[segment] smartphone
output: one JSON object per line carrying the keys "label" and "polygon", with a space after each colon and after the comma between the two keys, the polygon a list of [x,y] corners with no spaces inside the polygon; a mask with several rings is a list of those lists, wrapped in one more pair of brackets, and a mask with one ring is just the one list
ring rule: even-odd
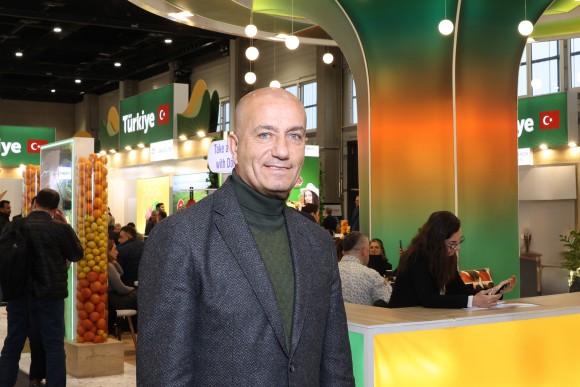
{"label": "smartphone", "polygon": [[503,293],[503,292],[509,285],[509,283],[506,283],[500,287],[494,294],[495,295]]}

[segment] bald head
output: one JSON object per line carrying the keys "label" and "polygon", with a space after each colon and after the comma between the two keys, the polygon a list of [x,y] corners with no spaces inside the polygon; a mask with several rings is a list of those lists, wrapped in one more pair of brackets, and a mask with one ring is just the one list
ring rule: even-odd
{"label": "bald head", "polygon": [[244,182],[265,196],[281,199],[286,199],[290,191],[294,186],[298,177],[304,161],[306,115],[303,105],[294,95],[280,88],[263,88],[250,93],[240,100],[236,108],[235,121],[235,133],[230,134],[229,144],[234,160],[236,172]]}

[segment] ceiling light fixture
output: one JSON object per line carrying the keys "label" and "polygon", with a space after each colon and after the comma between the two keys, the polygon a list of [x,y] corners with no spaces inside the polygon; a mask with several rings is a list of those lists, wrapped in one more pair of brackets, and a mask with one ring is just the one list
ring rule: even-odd
{"label": "ceiling light fixture", "polygon": [[201,129],[196,132],[196,133],[198,137],[202,138],[206,136],[206,134],[204,130]]}
{"label": "ceiling light fixture", "polygon": [[573,141],[571,141],[567,144],[570,145],[568,146],[572,148],[577,147],[577,143]]}
{"label": "ceiling light fixture", "polygon": [[252,71],[252,62],[250,61],[249,63],[250,67],[248,72],[244,75],[244,79],[246,82],[247,83],[251,85],[255,83],[257,78],[255,73],[253,72]]}
{"label": "ceiling light fixture", "polygon": [[145,144],[143,143],[138,143],[137,146],[141,149],[145,148]]}
{"label": "ceiling light fixture", "polygon": [[60,26],[56,26],[53,28],[53,32],[58,33],[62,32],[62,28]]}
{"label": "ceiling light fixture", "polygon": [[102,150],[98,153],[101,155],[105,156],[107,153],[107,151],[106,150]]}
{"label": "ceiling light fixture", "polygon": [[542,150],[547,150],[548,148],[547,144],[543,143],[539,145],[539,148]]}
{"label": "ceiling light fixture", "polygon": [[444,0],[444,19],[440,21],[439,26],[438,24],[438,29],[441,34],[446,36],[451,34],[453,32],[454,28],[453,22],[451,20],[447,19],[446,10],[446,0]]}
{"label": "ceiling light fixture", "polygon": [[323,55],[322,59],[325,64],[329,64],[333,63],[334,59],[334,58],[333,54],[328,51],[328,47],[327,46],[325,54]]}
{"label": "ceiling light fixture", "polygon": [[116,149],[111,149],[110,148],[109,153],[114,154],[118,153],[117,152]]}
{"label": "ceiling light fixture", "polygon": [[259,56],[259,50],[255,47],[252,45],[246,49],[245,54],[245,55],[248,60],[252,61],[256,60]]}
{"label": "ceiling light fixture", "polygon": [[295,50],[299,45],[299,41],[298,37],[294,36],[294,30],[293,26],[294,22],[294,0],[291,0],[291,35],[286,38],[285,43],[286,47],[291,50]]}
{"label": "ceiling light fixture", "polygon": [[246,26],[244,31],[246,35],[247,36],[251,38],[255,37],[257,34],[257,28],[253,23],[253,11],[250,11],[250,23]]}
{"label": "ceiling light fixture", "polygon": [[188,139],[188,138],[185,134],[181,134],[178,138],[182,141],[184,141]]}
{"label": "ceiling light fixture", "polygon": [[55,93],[57,91],[55,89],[51,89],[51,93]]}
{"label": "ceiling light fixture", "polygon": [[126,145],[128,146],[125,146],[125,150],[130,151],[132,150],[132,147],[130,145]]}
{"label": "ceiling light fixture", "polygon": [[119,62],[115,62],[114,65],[116,67],[121,67],[122,64]]}
{"label": "ceiling light fixture", "polygon": [[18,50],[20,51],[16,51],[15,54],[16,57],[22,57],[23,55],[22,51]]}
{"label": "ceiling light fixture", "polygon": [[171,44],[173,42],[172,39],[168,38],[167,37],[164,41],[164,43],[169,44]]}
{"label": "ceiling light fixture", "polygon": [[75,83],[80,84],[82,82],[81,79],[75,79]]}
{"label": "ceiling light fixture", "polygon": [[527,19],[527,0],[524,0],[524,20],[519,23],[518,28],[519,33],[524,36],[528,36],[532,33],[534,28],[532,23],[528,20]]}

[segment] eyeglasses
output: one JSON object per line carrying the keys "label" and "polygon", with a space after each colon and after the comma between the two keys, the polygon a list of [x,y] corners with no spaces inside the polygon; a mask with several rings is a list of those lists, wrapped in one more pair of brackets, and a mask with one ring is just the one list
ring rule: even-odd
{"label": "eyeglasses", "polygon": [[465,238],[462,234],[462,236],[458,242],[445,242],[445,244],[448,248],[452,250],[456,250],[459,246],[461,244],[464,242],[465,242]]}

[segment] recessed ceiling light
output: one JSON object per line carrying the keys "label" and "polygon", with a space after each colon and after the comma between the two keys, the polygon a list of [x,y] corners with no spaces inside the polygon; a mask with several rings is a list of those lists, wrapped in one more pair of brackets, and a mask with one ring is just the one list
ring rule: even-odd
{"label": "recessed ceiling light", "polygon": [[75,83],[80,84],[82,82],[81,79],[75,79]]}
{"label": "recessed ceiling light", "polygon": [[58,26],[56,26],[53,28],[53,32],[58,33],[62,32],[62,28]]}
{"label": "recessed ceiling light", "polygon": [[51,93],[55,93],[57,91],[55,89],[51,89]]}
{"label": "recessed ceiling light", "polygon": [[16,51],[18,52],[15,52],[15,56],[18,57],[22,57],[23,55],[24,54],[20,51]]}
{"label": "recessed ceiling light", "polygon": [[116,67],[121,67],[121,63],[119,62],[115,62],[114,65]]}
{"label": "recessed ceiling light", "polygon": [[168,38],[163,41],[167,44],[171,44],[172,43],[172,39]]}

